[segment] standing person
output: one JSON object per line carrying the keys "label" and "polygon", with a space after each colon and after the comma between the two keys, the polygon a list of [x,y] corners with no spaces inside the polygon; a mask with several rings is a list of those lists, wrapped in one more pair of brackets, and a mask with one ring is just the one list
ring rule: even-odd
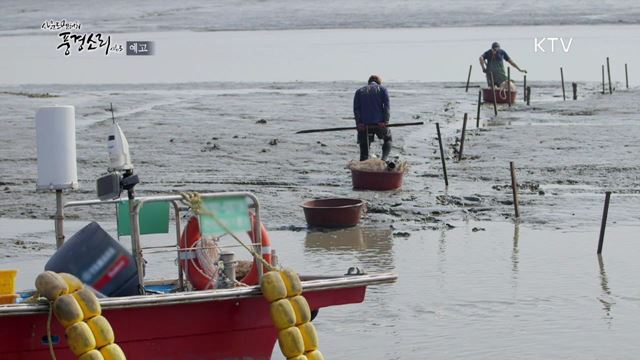
{"label": "standing person", "polygon": [[493,42],[491,48],[482,54],[479,59],[483,72],[486,73],[487,81],[488,85],[491,86],[491,74],[493,74],[495,86],[500,86],[503,82],[507,80],[507,77],[503,62],[505,60],[520,72],[527,73],[527,71],[519,68],[517,64],[512,60],[506,52],[500,48],[500,44],[497,42]]}
{"label": "standing person", "polygon": [[[358,141],[360,149],[360,162],[369,159],[369,151],[370,143],[374,141],[374,135],[383,140],[382,151],[382,160],[386,160],[390,153],[392,140],[390,128],[385,127],[389,124],[390,115],[389,96],[386,88],[381,85],[382,81],[380,76],[376,75],[371,75],[368,80],[368,84],[355,92],[354,101],[354,113],[358,134]],[[376,127],[369,127],[374,124]]]}

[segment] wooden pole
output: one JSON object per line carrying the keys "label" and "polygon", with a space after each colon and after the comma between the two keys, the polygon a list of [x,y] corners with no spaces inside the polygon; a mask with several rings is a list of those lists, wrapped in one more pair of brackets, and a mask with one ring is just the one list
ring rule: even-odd
{"label": "wooden pole", "polygon": [[508,79],[507,80],[508,88],[507,92],[508,98],[508,105],[510,108],[512,104],[511,99],[511,88],[510,71],[510,67],[507,67],[507,75]]}
{"label": "wooden pole", "polygon": [[445,186],[448,186],[448,178],[446,168],[446,164],[445,160],[443,147],[439,123],[436,123],[437,134],[438,138],[440,154],[441,159],[445,183]]}
{"label": "wooden pole", "polygon": [[463,153],[465,136],[467,121],[467,113],[464,113],[463,124],[461,136],[460,151],[459,149],[458,160],[459,162],[460,160],[461,162]]}
{"label": "wooden pole", "polygon": [[611,81],[610,66],[610,62],[609,57],[606,58],[607,64],[607,72],[609,88],[609,94],[612,94],[612,85]]}
{"label": "wooden pole", "polygon": [[602,67],[602,94],[605,94],[605,68],[603,64]]}
{"label": "wooden pole", "polygon": [[480,89],[478,93],[477,108],[476,127],[479,128],[480,121],[480,117],[481,103],[482,90]]}
{"label": "wooden pole", "polygon": [[628,67],[626,62],[625,65],[625,75],[626,85],[626,89],[630,88],[629,87],[628,72]]}
{"label": "wooden pole", "polygon": [[601,254],[602,252],[604,238],[607,219],[611,193],[612,192],[608,191],[605,194],[605,201],[602,219],[598,245],[597,254]]}
{"label": "wooden pole", "polygon": [[573,82],[572,85],[573,96],[573,100],[577,100],[577,83]]}
{"label": "wooden pole", "polygon": [[523,83],[523,90],[524,96],[523,100],[526,101],[527,95],[527,77],[525,73]]}
{"label": "wooden pole", "polygon": [[512,161],[511,160],[510,165],[511,180],[512,188],[513,200],[515,216],[517,220],[520,216],[519,211],[519,206],[518,187],[516,178],[514,162]]}
{"label": "wooden pole", "polygon": [[566,100],[565,91],[564,78],[563,73],[563,69],[562,67],[560,68],[561,78],[562,86],[563,100],[567,101]]}
{"label": "wooden pole", "polygon": [[528,85],[526,92],[526,99],[527,97],[526,101],[528,107],[530,104],[531,87],[529,86]]}
{"label": "wooden pole", "polygon": [[471,73],[472,73],[472,65],[470,65],[469,69],[468,76],[466,84],[465,92],[468,92],[469,85]]}
{"label": "wooden pole", "polygon": [[498,115],[497,108],[497,102],[496,98],[495,85],[493,73],[490,73],[492,92],[493,96],[494,114],[496,116]]}

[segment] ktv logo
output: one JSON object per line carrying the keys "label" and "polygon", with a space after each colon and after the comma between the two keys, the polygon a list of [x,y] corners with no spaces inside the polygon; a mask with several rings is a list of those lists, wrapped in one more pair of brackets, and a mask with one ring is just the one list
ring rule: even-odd
{"label": "ktv logo", "polygon": [[548,51],[551,53],[556,53],[556,41],[560,41],[562,52],[568,53],[571,47],[574,38],[568,38],[568,40],[562,37],[545,37],[538,39],[537,36],[534,40],[534,52],[536,53],[540,52],[545,53]]}

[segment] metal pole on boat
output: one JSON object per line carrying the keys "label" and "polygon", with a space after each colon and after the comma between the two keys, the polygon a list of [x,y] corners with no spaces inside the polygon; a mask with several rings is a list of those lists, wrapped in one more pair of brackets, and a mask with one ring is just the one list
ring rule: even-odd
{"label": "metal pole on boat", "polygon": [[439,124],[440,123],[436,123],[436,127],[439,145],[440,154],[444,176],[445,184],[446,188],[448,185],[448,180],[446,168],[446,164],[445,160],[443,147],[442,142],[441,134]]}
{"label": "metal pole on boat", "polygon": [[519,219],[520,216],[519,209],[518,184],[516,178],[514,162],[512,161],[511,160],[510,165],[511,180],[512,190],[513,200],[515,216],[516,219]]}
{"label": "metal pole on boat", "polygon": [[561,78],[562,88],[563,100],[566,101],[565,88],[564,82],[563,69],[564,68],[560,67]]}
{"label": "metal pole on boat", "polygon": [[458,155],[458,161],[461,161],[463,153],[465,136],[467,121],[467,117],[468,117],[467,113],[464,113],[463,124],[462,130],[461,137],[460,149]]}
{"label": "metal pole on boat", "polygon": [[493,98],[494,111],[494,115],[496,116],[498,115],[497,108],[497,104],[495,88],[495,82],[494,77],[492,72],[490,72],[491,83]]}
{"label": "metal pole on boat", "polygon": [[56,190],[56,211],[54,225],[55,223],[56,243],[56,248],[59,249],[63,244],[65,238],[63,228],[64,219],[63,204],[63,191],[59,189],[60,190]]}
{"label": "metal pole on boat", "polygon": [[612,94],[612,85],[611,81],[610,66],[610,62],[609,57],[606,58],[607,64],[607,72],[609,88],[609,94]]}
{"label": "metal pole on boat", "polygon": [[626,62],[625,64],[625,75],[626,85],[626,89],[629,89],[628,71],[628,67]]}
{"label": "metal pole on boat", "polygon": [[609,203],[610,203],[611,191],[607,191],[605,194],[605,201],[602,219],[598,245],[597,254],[601,254],[602,252],[604,238],[607,219],[608,215]]}
{"label": "metal pole on boat", "polygon": [[468,76],[466,84],[465,92],[468,92],[469,85],[471,73],[472,73],[472,65],[470,65],[469,69]]}
{"label": "metal pole on boat", "polygon": [[603,64],[602,67],[602,94],[605,94],[605,68]]}
{"label": "metal pole on boat", "polygon": [[142,296],[145,294],[144,281],[144,259],[143,259],[140,241],[139,212],[139,204],[134,200],[132,191],[129,194],[129,210],[131,230],[131,242],[132,250],[136,262],[136,266],[138,274],[139,286],[139,292]]}
{"label": "metal pole on boat", "polygon": [[577,83],[573,82],[572,83],[573,99],[573,100],[577,100]]}
{"label": "metal pole on boat", "polygon": [[508,99],[508,105],[510,108],[512,104],[511,97],[511,88],[510,71],[510,67],[507,67],[507,72],[508,82],[507,80],[508,87],[507,91]]}
{"label": "metal pole on boat", "polygon": [[481,99],[482,94],[482,90],[480,88],[478,94],[477,108],[476,127],[477,128],[479,128],[480,120]]}
{"label": "metal pole on boat", "polygon": [[531,87],[529,86],[528,85],[526,92],[526,101],[528,107],[530,104]]}

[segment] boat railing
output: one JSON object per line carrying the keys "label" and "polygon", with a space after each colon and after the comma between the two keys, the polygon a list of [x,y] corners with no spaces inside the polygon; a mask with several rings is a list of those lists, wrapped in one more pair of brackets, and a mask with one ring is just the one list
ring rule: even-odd
{"label": "boat railing", "polygon": [[[181,249],[180,244],[180,240],[182,231],[181,216],[181,207],[184,206],[182,195],[165,195],[163,196],[153,196],[137,197],[133,199],[122,198],[110,200],[89,200],[68,202],[64,204],[64,208],[79,207],[87,207],[114,204],[118,204],[124,201],[129,201],[129,218],[131,226],[131,246],[137,270],[141,293],[145,294],[144,285],[144,264],[143,249],[141,245],[140,220],[140,212],[145,204],[166,202],[171,204],[174,210],[176,239],[176,243],[175,250],[180,261],[182,251],[190,251],[190,249]],[[255,251],[254,254],[262,254],[262,249],[260,207],[259,201],[253,193],[247,192],[219,192],[215,193],[201,193],[199,195],[202,200],[209,199],[219,199],[243,197],[250,200],[247,207],[254,212],[255,219],[252,223],[252,231],[254,235],[252,245]],[[178,265],[178,286],[180,291],[184,291],[184,275],[182,267]],[[263,270],[262,266],[257,266],[258,274],[261,278]],[[162,248],[165,246],[160,246],[156,248]],[[253,262],[257,263],[256,258]]]}

